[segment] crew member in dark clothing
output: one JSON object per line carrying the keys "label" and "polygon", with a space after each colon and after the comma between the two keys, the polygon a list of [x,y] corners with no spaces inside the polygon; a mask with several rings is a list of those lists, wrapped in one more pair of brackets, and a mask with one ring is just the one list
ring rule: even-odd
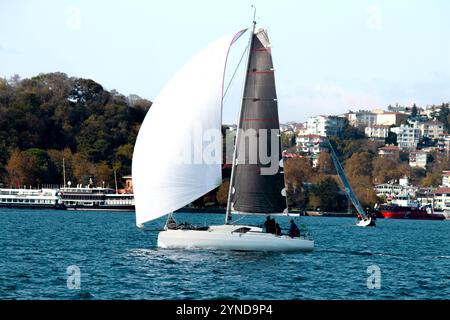
{"label": "crew member in dark clothing", "polygon": [[272,233],[274,234],[276,230],[275,229],[276,224],[274,219],[271,219],[270,216],[268,216],[265,221],[264,226],[267,234],[268,233]]}
{"label": "crew member in dark clothing", "polygon": [[281,228],[279,224],[277,223],[276,222],[275,233],[277,236],[278,236],[282,234]]}
{"label": "crew member in dark clothing", "polygon": [[169,230],[177,229],[177,224],[173,217],[171,216],[170,216],[167,221],[166,225]]}
{"label": "crew member in dark clothing", "polygon": [[296,224],[295,223],[293,219],[291,219],[290,223],[289,231],[288,235],[293,238],[295,237],[299,237],[300,235],[300,231]]}

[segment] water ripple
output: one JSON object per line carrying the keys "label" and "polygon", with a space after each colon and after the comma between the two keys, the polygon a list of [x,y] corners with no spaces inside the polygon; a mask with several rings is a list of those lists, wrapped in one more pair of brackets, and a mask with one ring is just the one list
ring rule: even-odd
{"label": "water ripple", "polygon": [[[2,221],[0,233],[0,255],[4,258],[0,267],[0,299],[232,299],[450,299],[450,259],[449,224],[426,221],[396,221],[380,220],[377,229],[354,228],[353,219],[305,217],[302,221],[311,229],[316,242],[316,250],[311,253],[256,253],[196,250],[167,250],[155,248],[157,232],[140,232],[135,228],[133,214],[121,213],[76,213],[53,211],[0,210]],[[222,215],[192,215],[178,215],[196,224],[222,223]],[[381,289],[368,290],[368,266],[379,266],[381,273]],[[68,266],[78,266],[81,272],[80,289],[67,289]],[[148,228],[157,229],[164,223],[162,219],[151,224]],[[248,217],[248,222],[261,223],[259,217]],[[281,224],[289,222],[278,219]]]}

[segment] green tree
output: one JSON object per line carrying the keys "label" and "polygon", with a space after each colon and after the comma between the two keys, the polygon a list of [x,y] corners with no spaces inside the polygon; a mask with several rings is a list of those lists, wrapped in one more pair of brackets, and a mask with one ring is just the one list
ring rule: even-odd
{"label": "green tree", "polygon": [[[312,187],[310,191],[310,204],[314,207],[320,207],[322,211],[336,211],[339,201],[338,192],[339,194],[339,187],[335,180],[331,177],[327,177],[319,184]],[[317,201],[318,199],[320,199],[318,204]]]}
{"label": "green tree", "polygon": [[388,145],[393,145],[397,146],[398,145],[397,140],[397,134],[391,131],[389,131],[388,136],[385,140],[385,144]]}
{"label": "green tree", "polygon": [[415,103],[412,108],[411,115],[412,118],[416,118],[418,114],[418,109]]}

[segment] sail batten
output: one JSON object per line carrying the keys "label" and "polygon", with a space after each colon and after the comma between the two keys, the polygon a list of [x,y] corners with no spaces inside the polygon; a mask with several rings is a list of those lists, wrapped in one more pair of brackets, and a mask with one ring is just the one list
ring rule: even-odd
{"label": "sail batten", "polygon": [[226,62],[230,46],[244,31],[220,38],[198,54],[179,71],[166,85],[155,100],[141,126],[134,149],[132,169],[136,211],[136,224],[139,225],[158,218],[179,209],[219,186],[222,182],[221,168],[222,164],[222,139],[216,139],[209,142],[210,149],[218,151],[217,161],[209,162],[195,157],[195,152],[204,147],[192,140],[202,137],[202,133],[211,130],[221,133],[223,83]]}

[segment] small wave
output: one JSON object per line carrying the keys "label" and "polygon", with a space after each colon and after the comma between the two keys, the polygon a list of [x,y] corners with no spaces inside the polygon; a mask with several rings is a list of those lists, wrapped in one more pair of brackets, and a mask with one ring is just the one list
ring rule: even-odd
{"label": "small wave", "polygon": [[90,292],[86,291],[80,291],[82,292],[78,292],[74,297],[74,299],[87,300],[94,299],[94,297]]}

